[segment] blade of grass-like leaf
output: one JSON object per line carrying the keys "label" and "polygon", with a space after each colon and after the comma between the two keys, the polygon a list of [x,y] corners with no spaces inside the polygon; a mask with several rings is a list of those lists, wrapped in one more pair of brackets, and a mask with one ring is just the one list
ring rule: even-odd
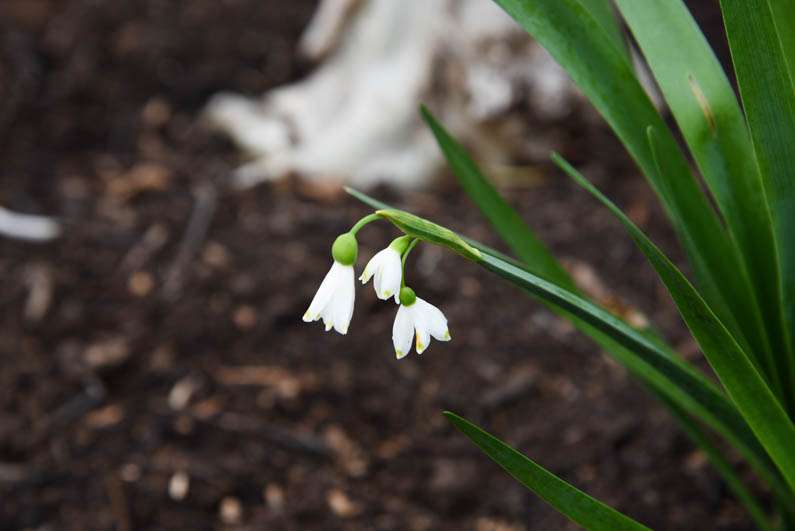
{"label": "blade of grass-like leaf", "polygon": [[577,291],[574,283],[566,271],[549,251],[542,241],[535,236],[515,210],[508,206],[491,184],[487,181],[466,151],[436,120],[426,108],[422,107],[420,112],[432,131],[447,161],[462,187],[492,224],[497,232],[521,261],[525,263],[530,271],[541,277],[561,285],[573,291]]}
{"label": "blade of grass-like leaf", "polygon": [[790,418],[742,348],[687,279],[674,265],[632,222],[626,215],[561,157],[555,153],[553,159],[568,175],[600,201],[619,219],[656,271],[671,295],[685,322],[729,395],[790,486],[795,490],[795,453],[792,448],[795,441],[795,426]]}
{"label": "blade of grass-like leaf", "polygon": [[[777,294],[779,282],[770,216],[744,117],[732,88],[720,64],[696,23],[681,0],[670,0],[663,2],[638,2],[634,0],[616,0],[620,11],[639,44],[701,172],[713,195],[731,233],[736,240],[746,267],[741,272],[743,281],[732,287],[738,292],[729,299],[747,301],[737,312],[737,317],[752,347],[752,353],[757,352],[768,379],[775,379],[780,371],[773,359],[773,351],[786,355],[786,343],[781,325],[782,316]],[[770,345],[769,337],[775,338],[774,347]],[[764,306],[759,301],[771,301]]]}
{"label": "blade of grass-like leaf", "polygon": [[[739,255],[689,170],[688,164],[669,130],[639,83],[629,62],[616,48],[591,14],[576,0],[494,0],[546,49],[571,76],[573,80],[611,126],[657,192],[677,234],[690,259],[700,288],[709,302],[725,317],[746,305],[745,300],[727,300],[725,291],[717,286],[733,286],[741,283]],[[649,125],[660,133],[660,143],[668,170],[664,173],[658,173],[644,132]],[[739,319],[725,319],[734,326]]]}
{"label": "blade of grass-like leaf", "polygon": [[[742,100],[773,223],[781,280],[780,295],[784,312],[784,325],[789,343],[789,388],[795,387],[795,364],[792,341],[795,336],[795,93],[771,6],[767,0],[720,0],[721,7]],[[790,12],[787,19],[780,22],[791,28],[795,13]]]}
{"label": "blade of grass-like leaf", "polygon": [[795,84],[795,0],[777,0],[770,3],[778,36],[780,40],[784,56],[789,68],[791,81]]}
{"label": "blade of grass-like leaf", "polygon": [[579,0],[582,6],[590,13],[593,18],[601,27],[607,36],[624,55],[629,59],[629,51],[627,47],[627,43],[622,32],[618,18],[614,11],[611,0]]}
{"label": "blade of grass-like leaf", "polygon": [[683,430],[694,443],[698,447],[703,451],[713,466],[719,473],[737,499],[742,503],[757,526],[761,530],[770,531],[774,529],[765,512],[752,494],[746,487],[729,462],[723,456],[721,452],[702,431],[700,427],[679,407],[663,396],[657,396],[667,406],[679,423]]}
{"label": "blade of grass-like leaf", "polygon": [[[480,265],[506,279],[546,304],[568,319],[581,331],[598,342],[612,356],[642,382],[668,398],[689,413],[697,417],[723,436],[742,453],[760,477],[768,483],[779,498],[795,506],[795,498],[784,483],[754,435],[728,398],[701,374],[675,355],[655,338],[650,338],[598,306],[574,293],[529,272],[524,265],[476,241],[464,238],[467,243],[480,251]],[[377,210],[394,208],[357,191],[346,187],[346,192]]]}
{"label": "blade of grass-like leaf", "polygon": [[650,529],[645,526],[592,497],[563,480],[495,437],[463,418],[449,411],[443,413],[453,425],[465,435],[487,455],[518,481],[566,517],[585,528],[594,531],[637,531]]}

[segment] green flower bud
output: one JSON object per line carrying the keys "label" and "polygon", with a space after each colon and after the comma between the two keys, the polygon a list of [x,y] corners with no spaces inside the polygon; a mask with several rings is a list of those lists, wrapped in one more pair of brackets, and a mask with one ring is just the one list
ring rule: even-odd
{"label": "green flower bud", "polygon": [[354,265],[357,259],[358,253],[358,244],[354,235],[350,233],[344,233],[336,238],[332,246],[332,256],[335,261],[346,266]]}
{"label": "green flower bud", "polygon": [[399,298],[401,305],[408,307],[414,304],[417,298],[415,292],[411,288],[407,287],[403,287],[400,291]]}
{"label": "green flower bud", "polygon": [[406,235],[403,236],[399,237],[392,241],[389,246],[391,248],[398,252],[398,254],[402,256],[405,252],[409,245],[413,237]]}

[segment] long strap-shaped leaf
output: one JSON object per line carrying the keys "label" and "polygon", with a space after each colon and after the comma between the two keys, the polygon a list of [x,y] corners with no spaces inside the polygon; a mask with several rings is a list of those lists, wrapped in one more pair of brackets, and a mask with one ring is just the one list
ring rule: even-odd
{"label": "long strap-shaped leaf", "polygon": [[770,3],[778,36],[780,40],[784,57],[788,64],[791,79],[795,82],[795,0],[777,0]]}
{"label": "long strap-shaped leaf", "polygon": [[[576,0],[494,0],[547,50],[568,73],[586,96],[612,127],[655,189],[691,262],[700,288],[721,317],[737,331],[733,312],[745,305],[747,301],[727,299],[728,292],[718,287],[733,286],[742,282],[740,256],[690,172],[688,165],[674,138],[639,83],[629,62],[589,12]],[[663,155],[670,172],[658,173],[646,137],[646,128],[650,125],[659,131]]]}
{"label": "long strap-shaped leaf", "polygon": [[615,13],[611,0],[579,0],[580,4],[588,11],[596,22],[600,25],[607,36],[625,57],[629,58],[629,51],[627,47],[627,42],[624,37],[618,18]]}
{"label": "long strap-shaped leaf", "polygon": [[731,398],[792,489],[795,489],[795,426],[750,360],[734,338],[687,279],[661,251],[638,229],[626,215],[562,158],[556,155],[552,158],[567,174],[604,204],[623,224],[660,277],[671,295],[684,320],[716,374]]}
{"label": "long strap-shaped leaf", "polygon": [[454,174],[458,178],[460,185],[492,224],[499,235],[510,247],[513,252],[527,267],[530,271],[539,276],[573,291],[577,291],[575,284],[566,271],[542,241],[533,234],[516,211],[508,206],[491,184],[486,181],[475,163],[465,150],[444,128],[425,107],[421,107],[421,114],[433,133],[441,150]]}
{"label": "long strap-shaped leaf", "polygon": [[[749,275],[757,289],[753,289],[743,269],[743,282],[722,288],[738,291],[730,299],[748,301],[738,309],[738,319],[750,342],[769,378],[774,380],[780,374],[782,365],[773,360],[773,351],[786,357],[787,351],[781,324],[782,317],[778,294],[779,281],[770,217],[745,120],[734,92],[720,64],[696,23],[681,0],[642,2],[635,0],[617,0],[617,5],[640,46],[666,100],[733,236],[737,241]],[[769,325],[769,336],[776,339],[772,349],[764,323]]]}
{"label": "long strap-shaped leaf", "polygon": [[558,477],[497,438],[465,419],[451,412],[444,412],[445,416],[465,435],[487,455],[517,480],[540,497],[563,515],[585,528],[594,531],[641,531],[650,529],[645,526],[592,497]]}
{"label": "long strap-shaped leaf", "polygon": [[[605,346],[606,351],[640,380],[677,404],[684,410],[700,419],[723,436],[746,457],[754,469],[775,492],[779,498],[795,503],[793,496],[746,423],[726,396],[701,374],[658,342],[638,331],[600,307],[555,283],[547,281],[529,272],[524,265],[472,240],[465,241],[480,251],[479,264],[511,282],[528,293],[559,311],[579,329]],[[347,188],[348,193],[374,208],[395,211],[385,204],[353,189]],[[422,238],[420,231],[411,231],[416,236]]]}
{"label": "long strap-shaped leaf", "polygon": [[[721,0],[721,6],[739,87],[757,160],[761,173],[772,217],[779,259],[782,304],[792,352],[792,341],[795,337],[795,93],[770,0]],[[793,31],[795,13],[790,12],[787,19],[780,21],[783,31]],[[795,386],[795,364],[791,363],[790,386]],[[790,40],[794,39],[792,35],[785,35]]]}

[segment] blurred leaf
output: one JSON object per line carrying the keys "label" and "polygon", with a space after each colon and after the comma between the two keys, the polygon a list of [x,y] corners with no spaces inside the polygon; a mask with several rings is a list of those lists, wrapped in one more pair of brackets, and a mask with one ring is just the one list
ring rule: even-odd
{"label": "blurred leaf", "polygon": [[465,435],[493,460],[518,481],[541,498],[566,517],[587,529],[597,531],[647,530],[650,529],[583,492],[545,469],[495,437],[463,418],[451,412],[444,412],[445,416]]}
{"label": "blurred leaf", "polygon": [[579,0],[582,6],[590,13],[593,18],[601,27],[609,39],[613,41],[617,48],[629,61],[629,52],[618,18],[615,13],[611,0]]}
{"label": "blurred leaf", "polygon": [[795,489],[795,454],[792,450],[795,439],[795,426],[741,347],[686,278],[670,261],[632,222],[626,215],[562,158],[555,153],[553,160],[580,185],[605,205],[623,224],[665,284],[686,324],[698,342],[702,351],[734,403],[779,469],[791,488]]}
{"label": "blurred leaf", "polygon": [[[770,217],[745,120],[733,90],[720,64],[696,23],[681,0],[671,0],[663,2],[639,2],[635,0],[617,0],[618,7],[641,48],[667,102],[732,234],[737,242],[746,266],[741,272],[742,282],[721,286],[721,290],[734,290],[727,298],[733,301],[743,300],[747,302],[736,309],[737,319],[752,347],[751,353],[758,353],[767,375],[774,379],[778,376],[773,351],[786,355],[785,341],[781,324],[781,306],[777,304],[778,274]],[[769,337],[776,338],[775,349],[771,348]]]}

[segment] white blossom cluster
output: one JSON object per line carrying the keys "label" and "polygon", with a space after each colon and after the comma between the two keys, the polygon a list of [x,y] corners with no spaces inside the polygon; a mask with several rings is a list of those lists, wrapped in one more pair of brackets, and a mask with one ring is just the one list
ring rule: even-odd
{"label": "white blossom cluster", "polygon": [[[417,242],[408,236],[403,236],[393,241],[388,247],[380,251],[370,259],[359,279],[365,284],[372,279],[376,295],[381,300],[393,299],[399,306],[393,326],[392,339],[397,358],[401,359],[409,353],[413,338],[417,354],[421,354],[429,345],[432,337],[440,341],[447,341],[451,339],[445,316],[438,308],[417,296],[411,288],[405,286],[404,275],[405,258]],[[333,264],[323,280],[303,317],[304,322],[312,322],[322,319],[326,332],[332,329],[346,335],[352,317],[355,299],[355,279],[354,268],[358,252],[358,246],[353,231],[339,236],[332,247]]]}

